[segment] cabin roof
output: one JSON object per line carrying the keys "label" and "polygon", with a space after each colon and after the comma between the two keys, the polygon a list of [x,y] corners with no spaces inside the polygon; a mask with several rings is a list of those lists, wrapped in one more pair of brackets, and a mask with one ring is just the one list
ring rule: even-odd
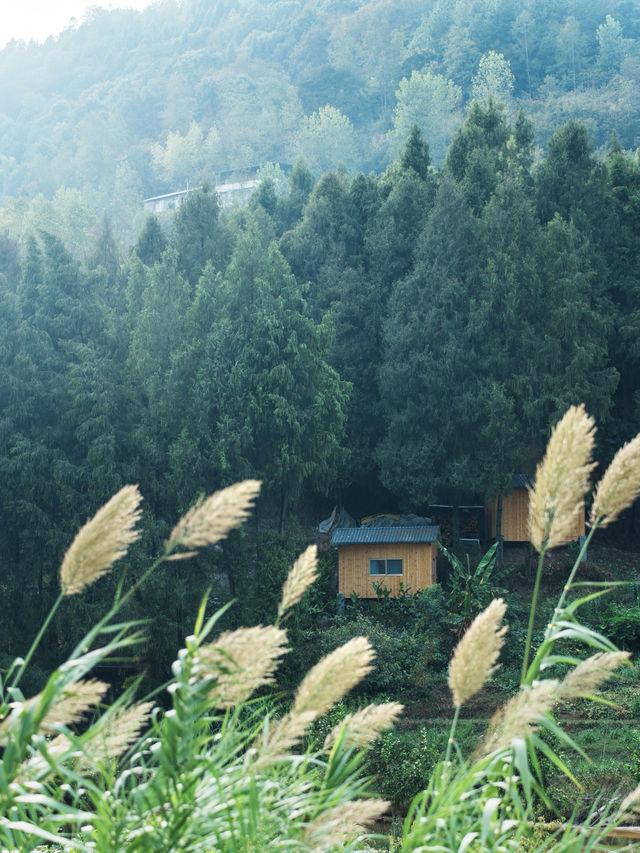
{"label": "cabin roof", "polygon": [[391,527],[375,527],[367,526],[352,528],[336,528],[333,533],[330,544],[334,546],[362,544],[433,543],[439,535],[440,529],[438,525],[425,525],[410,527],[405,526]]}
{"label": "cabin roof", "polygon": [[512,483],[512,488],[533,488],[535,484],[535,478],[528,474],[517,474],[513,476]]}
{"label": "cabin roof", "polygon": [[194,187],[163,194],[157,196],[144,199],[144,203],[147,204],[153,202],[164,200],[176,199],[184,196],[190,193],[202,190],[202,187]]}

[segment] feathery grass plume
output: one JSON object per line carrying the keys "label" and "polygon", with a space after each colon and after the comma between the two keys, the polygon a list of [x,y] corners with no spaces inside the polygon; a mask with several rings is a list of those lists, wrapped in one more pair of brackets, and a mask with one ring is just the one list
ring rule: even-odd
{"label": "feathery grass plume", "polygon": [[530,539],[535,548],[540,551],[546,535],[548,548],[563,544],[571,538],[574,522],[583,504],[583,499],[589,485],[589,475],[595,464],[591,462],[591,454],[594,442],[595,423],[582,406],[571,406],[552,432],[544,458],[537,468],[534,488],[529,491],[529,521]]}
{"label": "feathery grass plume", "polygon": [[298,603],[306,591],[317,578],[317,544],[308,547],[298,558],[294,564],[283,586],[281,601],[278,608],[278,620],[285,612]]}
{"label": "feathery grass plume", "polygon": [[278,721],[268,734],[265,743],[258,747],[261,754],[258,764],[277,760],[285,755],[302,737],[311,723],[328,710],[363,678],[372,668],[372,663],[375,657],[375,651],[366,637],[356,637],[326,656],[308,672],[298,689],[291,711]]}
{"label": "feathery grass plume", "polygon": [[364,827],[373,823],[390,809],[390,802],[379,799],[355,800],[337,806],[322,813],[308,824],[305,834],[305,838],[315,851],[327,849],[348,842],[352,836],[363,831]]}
{"label": "feathery grass plume", "polygon": [[309,727],[318,716],[313,710],[293,713],[292,711],[286,714],[271,727],[262,743],[256,742],[254,746],[259,756],[255,766],[261,768],[276,762],[290,753],[291,749],[300,741]]}
{"label": "feathery grass plume", "polygon": [[296,694],[292,711],[298,713],[305,711],[313,711],[318,717],[328,710],[368,674],[372,670],[375,652],[368,639],[362,636],[354,638],[324,657],[307,673]]}
{"label": "feathery grass plume", "polygon": [[239,526],[248,516],[251,507],[259,492],[261,483],[255,480],[246,480],[216,492],[195,505],[178,521],[165,545],[166,552],[170,552],[178,546],[183,546],[189,549],[202,547],[213,544],[226,537],[231,530]]}
{"label": "feathery grass plume", "polygon": [[636,815],[640,814],[640,784],[634,790],[630,792],[620,805],[618,811],[618,817],[622,818],[626,815]]}
{"label": "feathery grass plume", "polygon": [[[109,688],[109,684],[96,680],[81,680],[70,685],[63,690],[43,719],[40,726],[41,731],[55,731],[55,725],[68,725],[79,722],[87,711],[99,703]],[[39,700],[39,696],[30,701]]]}
{"label": "feathery grass plume", "polygon": [[491,721],[484,741],[478,749],[478,754],[482,756],[509,747],[514,740],[524,740],[537,728],[537,724],[556,703],[558,680],[544,680],[536,683],[533,687],[523,686],[517,695],[508,701],[505,706],[496,713]]}
{"label": "feathery grass plume", "polygon": [[60,582],[64,595],[71,595],[79,593],[109,571],[112,565],[126,553],[128,546],[139,538],[140,534],[134,527],[141,515],[139,505],[142,499],[137,486],[127,485],[109,500],[79,531],[65,555],[60,571]]}
{"label": "feathery grass plume", "polygon": [[86,753],[94,759],[106,761],[117,757],[136,741],[141,731],[147,723],[154,706],[152,702],[143,702],[115,712],[109,717],[104,726],[99,728],[87,746]]}
{"label": "feathery grass plume", "polygon": [[212,700],[218,708],[228,708],[246,700],[258,687],[273,682],[273,674],[283,656],[288,649],[286,631],[272,626],[256,626],[223,633],[213,642],[200,648],[197,654],[193,670],[194,675],[207,677],[211,676],[218,677],[211,691]]}
{"label": "feathery grass plume", "polygon": [[508,626],[500,626],[506,610],[506,605],[503,599],[494,599],[485,610],[476,617],[456,647],[449,666],[448,684],[453,696],[455,706],[459,707],[468,699],[480,690],[497,667],[497,662]]}
{"label": "feathery grass plume", "polygon": [[391,728],[404,709],[402,704],[394,702],[371,704],[353,714],[346,715],[342,722],[333,728],[324,741],[324,748],[329,749],[336,740],[341,730],[346,726],[346,738],[349,744],[361,748],[365,746],[376,739],[382,731]]}
{"label": "feathery grass plume", "polygon": [[559,699],[568,699],[592,696],[603,681],[607,680],[616,669],[630,657],[630,653],[625,651],[616,652],[599,652],[582,661],[574,668],[570,670],[558,686],[557,695]]}
{"label": "feathery grass plume", "polygon": [[601,528],[616,520],[623,510],[630,506],[640,493],[640,433],[635,438],[619,449],[599,483],[597,487],[590,515],[590,522],[592,526],[597,520]]}

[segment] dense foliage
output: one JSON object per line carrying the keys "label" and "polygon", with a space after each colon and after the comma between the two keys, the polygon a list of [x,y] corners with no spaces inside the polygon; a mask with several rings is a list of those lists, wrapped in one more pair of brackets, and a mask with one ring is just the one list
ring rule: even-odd
{"label": "dense foliage", "polygon": [[[396,507],[420,511],[433,501],[480,500],[509,486],[513,474],[530,470],[561,410],[581,399],[601,421],[599,457],[608,462],[609,448],[631,437],[638,420],[638,268],[640,166],[614,144],[604,159],[594,155],[585,126],[571,121],[553,135],[546,158],[532,166],[533,127],[522,113],[513,122],[492,102],[474,105],[466,122],[457,130],[441,170],[431,168],[429,148],[415,125],[399,157],[380,178],[329,173],[316,183],[303,162],[296,163],[284,196],[266,179],[245,208],[224,215],[212,189],[193,192],[165,228],[149,218],[129,258],[122,264],[107,221],[82,266],[54,236],[41,230],[29,235],[22,249],[5,234],[0,244],[0,500],[3,516],[0,544],[5,599],[13,619],[2,621],[2,647],[11,651],[50,605],[54,565],[75,526],[124,482],[139,482],[146,498],[145,541],[132,556],[134,565],[166,535],[166,523],[199,494],[246,476],[260,476],[267,484],[251,530],[180,569],[165,566],[131,603],[132,613],[154,614],[160,629],[143,662],[155,681],[160,678],[194,613],[203,590],[212,583],[219,601],[241,597],[240,617],[258,622],[271,596],[256,564],[274,527],[285,535],[292,508],[314,493],[341,497],[358,514]],[[92,593],[59,622],[57,642],[67,649],[100,603]]]}
{"label": "dense foliage", "polygon": [[142,224],[139,213],[142,198],[199,184],[201,180],[266,162],[291,163],[302,153],[316,176],[343,163],[353,175],[358,169],[383,171],[402,147],[412,124],[417,121],[430,145],[434,162],[441,165],[455,130],[474,97],[493,96],[506,103],[513,117],[522,105],[535,120],[538,143],[544,146],[557,126],[571,117],[583,121],[600,149],[616,129],[624,148],[636,148],[640,132],[636,94],[640,75],[640,11],[636,0],[610,0],[598,3],[498,0],[332,0],[328,2],[277,0],[163,0],[140,12],[93,7],[84,19],[42,45],[10,42],[0,53],[0,202],[4,202],[0,224],[16,233],[34,226],[54,231],[77,257],[88,249],[84,232],[98,231],[103,213],[110,215],[116,235],[131,241]]}

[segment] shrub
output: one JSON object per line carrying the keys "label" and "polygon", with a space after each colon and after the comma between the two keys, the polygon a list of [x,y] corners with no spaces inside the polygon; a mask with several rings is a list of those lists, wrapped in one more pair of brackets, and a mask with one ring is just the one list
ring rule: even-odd
{"label": "shrub", "polygon": [[635,652],[640,651],[640,607],[636,605],[627,607],[617,602],[611,602],[601,618],[601,628],[616,644],[625,649]]}
{"label": "shrub", "polygon": [[446,746],[447,734],[446,730],[423,726],[417,730],[388,732],[383,735],[368,753],[364,766],[365,772],[373,777],[372,787],[376,794],[391,801],[394,813],[405,814],[412,800],[427,786],[434,768],[440,759]]}
{"label": "shrub", "polygon": [[409,693],[422,686],[430,674],[441,672],[445,664],[441,638],[436,631],[424,634],[386,625],[377,618],[359,613],[355,618],[337,617],[332,626],[323,630],[318,638],[320,648],[325,654],[355,636],[364,635],[368,637],[376,651],[377,668],[360,684],[359,691],[366,695],[386,694],[395,696]]}

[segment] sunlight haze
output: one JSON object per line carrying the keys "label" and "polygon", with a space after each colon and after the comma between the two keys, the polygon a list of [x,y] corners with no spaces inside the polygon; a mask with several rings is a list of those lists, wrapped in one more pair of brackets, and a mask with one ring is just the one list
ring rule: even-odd
{"label": "sunlight haze", "polygon": [[123,8],[141,9],[149,5],[153,0],[120,0],[120,2],[94,2],[88,0],[24,0],[19,3],[6,5],[0,17],[0,48],[12,39],[28,41],[32,40],[43,42],[50,35],[58,35],[74,17],[80,24],[87,10],[92,7],[100,7],[108,9]]}

